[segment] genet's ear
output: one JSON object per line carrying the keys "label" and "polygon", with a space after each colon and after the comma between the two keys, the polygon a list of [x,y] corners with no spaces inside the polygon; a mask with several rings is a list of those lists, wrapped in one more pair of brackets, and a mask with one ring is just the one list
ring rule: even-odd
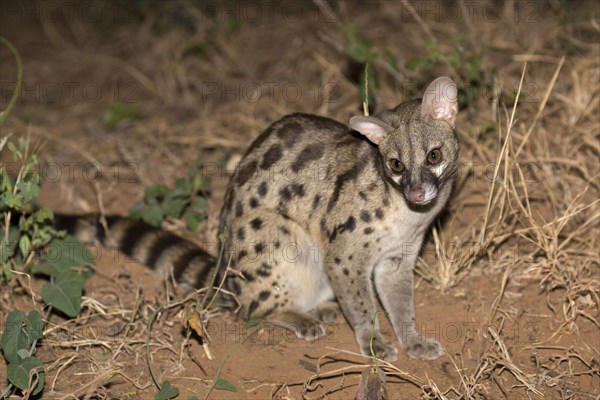
{"label": "genet's ear", "polygon": [[389,133],[393,131],[392,127],[383,121],[375,117],[369,116],[355,116],[350,119],[349,124],[351,128],[357,131],[368,138],[372,142],[375,144],[379,144]]}
{"label": "genet's ear", "polygon": [[434,119],[446,121],[454,128],[456,115],[458,111],[457,98],[457,88],[454,82],[449,77],[439,77],[430,84],[426,90],[422,100],[421,111],[421,118],[428,120]]}

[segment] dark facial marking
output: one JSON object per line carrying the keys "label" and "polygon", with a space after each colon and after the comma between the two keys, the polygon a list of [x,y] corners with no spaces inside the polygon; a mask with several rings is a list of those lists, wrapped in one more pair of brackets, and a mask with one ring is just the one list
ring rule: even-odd
{"label": "dark facial marking", "polygon": [[368,235],[369,234],[371,234],[374,230],[374,229],[370,227],[366,227],[363,232]]}
{"label": "dark facial marking", "polygon": [[255,197],[251,197],[249,204],[251,208],[257,208],[259,206],[259,202],[258,201]]}
{"label": "dark facial marking", "polygon": [[380,220],[383,219],[384,215],[383,211],[379,208],[378,207],[375,211],[375,217]]}

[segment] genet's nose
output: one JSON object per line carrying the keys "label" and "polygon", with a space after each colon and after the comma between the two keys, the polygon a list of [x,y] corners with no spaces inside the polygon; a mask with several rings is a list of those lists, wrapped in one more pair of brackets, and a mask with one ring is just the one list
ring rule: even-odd
{"label": "genet's nose", "polygon": [[425,197],[425,192],[422,187],[417,187],[415,188],[411,188],[410,192],[409,193],[409,200],[415,203],[420,203],[424,201]]}

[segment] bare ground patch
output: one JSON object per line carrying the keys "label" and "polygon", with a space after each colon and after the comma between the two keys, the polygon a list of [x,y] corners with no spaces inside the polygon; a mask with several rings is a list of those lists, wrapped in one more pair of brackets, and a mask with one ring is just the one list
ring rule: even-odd
{"label": "bare ground patch", "polygon": [[[416,311],[421,330],[440,339],[448,354],[432,362],[411,360],[401,354],[398,362],[378,365],[386,374],[387,399],[495,399],[510,398],[597,399],[600,394],[600,324],[599,187],[600,77],[599,15],[596,3],[526,2],[456,2],[456,6],[434,2],[387,1],[367,4],[338,2],[285,2],[277,5],[256,3],[263,13],[254,19],[248,6],[232,2],[230,12],[182,2],[147,8],[103,4],[104,16],[95,21],[78,11],[68,15],[68,3],[55,3],[63,17],[51,19],[48,7],[27,14],[17,2],[2,22],[2,34],[18,46],[25,64],[25,88],[1,135],[29,135],[40,142],[39,155],[46,169],[41,204],[66,213],[104,212],[125,214],[149,183],[169,183],[201,158],[212,181],[209,219],[194,239],[201,243],[215,242],[218,213],[230,173],[217,168],[241,153],[269,123],[290,112],[301,111],[330,116],[341,121],[362,112],[356,66],[348,50],[350,24],[372,43],[365,46],[377,55],[371,66],[376,75],[375,110],[391,107],[416,95],[433,76],[447,75],[459,82],[466,100],[456,121],[462,148],[460,180],[446,214],[431,232],[417,270]],[[53,314],[36,354],[47,367],[45,398],[153,398],[155,391],[146,363],[147,323],[160,307],[149,341],[151,363],[157,375],[180,389],[180,398],[204,397],[219,376],[236,385],[237,393],[212,389],[209,398],[274,399],[352,398],[372,360],[359,355],[350,327],[343,320],[329,326],[331,335],[311,344],[298,340],[283,330],[267,326],[256,332],[224,311],[211,314],[206,327],[214,360],[209,360],[198,338],[184,327],[184,304],[164,306],[185,294],[119,254],[105,249],[98,254],[96,275],[87,282],[82,316],[70,321]],[[39,282],[22,277],[12,285],[2,285],[0,321],[10,310],[40,308]],[[137,109],[136,119],[110,129],[104,121],[106,112],[114,101],[130,104]],[[10,52],[1,47],[3,109],[15,74]],[[434,60],[415,69],[407,68],[407,61],[418,56]],[[6,383],[6,366],[0,361],[0,379]]]}

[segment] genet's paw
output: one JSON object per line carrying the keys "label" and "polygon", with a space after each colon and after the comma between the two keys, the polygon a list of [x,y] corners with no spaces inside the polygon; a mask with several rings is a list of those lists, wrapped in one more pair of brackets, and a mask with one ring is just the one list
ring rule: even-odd
{"label": "genet's paw", "polygon": [[363,340],[360,344],[361,353],[368,356],[372,356],[374,353],[377,358],[385,359],[387,361],[396,361],[398,357],[398,352],[395,346],[389,342],[385,341],[380,336],[374,336],[372,343],[372,352],[371,349],[371,341],[370,337]]}
{"label": "genet's paw", "polygon": [[295,327],[295,332],[297,337],[309,341],[313,341],[326,336],[326,332],[325,328],[323,324],[312,320],[307,319]]}
{"label": "genet's paw", "polygon": [[444,354],[444,351],[441,345],[437,340],[418,334],[414,334],[409,336],[403,345],[403,348],[407,355],[412,358],[432,360],[436,359]]}

